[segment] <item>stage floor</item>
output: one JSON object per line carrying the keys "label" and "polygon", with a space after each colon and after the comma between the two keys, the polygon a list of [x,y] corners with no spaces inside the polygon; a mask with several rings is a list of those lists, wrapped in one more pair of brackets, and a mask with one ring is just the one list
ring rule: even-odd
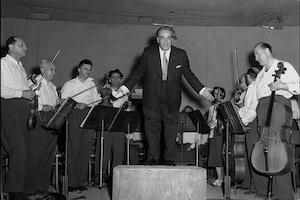
{"label": "stage floor", "polygon": [[[105,187],[101,189],[93,187],[88,187],[88,190],[80,193],[74,192],[69,192],[69,199],[74,199],[72,198],[79,199],[84,199],[84,197],[88,200],[100,200],[98,199],[105,200],[111,200],[107,187]],[[245,190],[237,189],[236,191],[236,195],[234,189],[232,189],[230,198],[233,200],[235,199],[238,200],[263,200],[263,198],[256,198],[254,194],[250,195],[244,194]],[[208,184],[207,185],[207,200],[210,200],[223,199],[221,187],[213,187],[212,185]],[[299,187],[297,191],[295,194],[295,200],[300,199],[300,189]]]}

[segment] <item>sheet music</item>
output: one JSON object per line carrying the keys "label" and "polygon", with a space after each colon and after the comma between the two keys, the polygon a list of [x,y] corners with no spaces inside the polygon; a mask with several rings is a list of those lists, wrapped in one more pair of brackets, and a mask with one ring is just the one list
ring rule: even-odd
{"label": "sheet music", "polygon": [[83,128],[84,125],[89,116],[93,109],[94,109],[95,105],[93,106],[92,106],[88,113],[82,122],[80,126],[80,128]]}

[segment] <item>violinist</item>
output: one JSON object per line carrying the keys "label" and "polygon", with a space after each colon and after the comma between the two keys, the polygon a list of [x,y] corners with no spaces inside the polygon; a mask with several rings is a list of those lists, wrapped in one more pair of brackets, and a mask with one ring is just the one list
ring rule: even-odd
{"label": "violinist", "polygon": [[59,101],[55,86],[52,81],[54,74],[55,76],[56,68],[54,64],[46,60],[42,60],[40,66],[41,74],[35,78],[37,84],[39,84],[36,92],[38,96],[37,119],[37,124],[34,129],[30,131],[27,137],[27,142],[28,150],[27,148],[28,157],[26,163],[26,167],[25,184],[24,189],[27,195],[31,195],[38,196],[43,195],[48,191],[49,185],[55,153],[57,140],[57,136],[54,130],[45,130],[42,126],[54,113],[55,107]]}
{"label": "violinist", "polygon": [[9,165],[5,183],[4,184],[4,192],[9,193],[9,199],[14,200],[24,200],[28,199],[24,193],[25,164],[28,157],[27,154],[27,148],[26,139],[28,136],[28,131],[26,127],[27,119],[29,111],[29,100],[33,99],[35,95],[33,91],[29,89],[29,82],[27,79],[27,75],[20,60],[20,59],[26,55],[27,47],[24,41],[19,36],[10,36],[6,42],[6,47],[7,53],[5,57],[1,58],[1,124],[2,128],[1,135],[1,143],[5,141],[8,142],[2,145],[7,147],[7,152],[9,152]]}
{"label": "violinist", "polygon": [[[119,165],[122,165],[124,159],[125,151],[125,137],[124,132],[104,132],[104,145],[103,162],[103,166],[104,182],[110,185],[112,178],[112,173],[108,174],[108,171],[112,172],[113,168]],[[108,75],[108,83],[101,89],[107,91],[107,89],[111,90],[110,95],[114,91],[118,90],[122,84],[123,79],[123,75],[119,69],[115,69],[110,71]],[[128,95],[124,95],[123,97],[116,99],[110,96],[109,100],[112,107],[119,108],[128,100]],[[98,174],[99,176],[99,151],[97,151],[96,157],[95,178],[95,182],[98,183],[99,179]],[[108,170],[108,164],[109,160],[111,161],[110,170]],[[96,147],[99,147],[98,143]],[[104,98],[103,101],[104,103]]]}
{"label": "violinist", "polygon": [[[94,130],[86,129],[81,129],[80,125],[84,119],[90,109],[90,107],[99,103],[101,99],[100,95],[97,90],[95,86],[96,86],[93,80],[90,76],[92,69],[92,63],[89,59],[84,59],[79,62],[78,68],[78,76],[75,78],[65,83],[61,91],[61,98],[64,99],[74,96],[73,98],[77,103],[73,110],[69,116],[69,151],[68,159],[69,187],[69,191],[83,190],[87,190],[88,164],[90,157],[92,149],[92,142],[95,135]],[[93,88],[84,92],[80,94],[79,93],[89,88]]]}
{"label": "violinist", "polygon": [[223,123],[220,118],[219,114],[219,110],[218,106],[220,101],[222,101],[225,97],[225,92],[224,88],[220,87],[214,87],[212,94],[215,99],[215,104],[209,107],[208,116],[207,122],[211,130],[209,136],[209,146],[208,163],[208,167],[215,167],[216,169],[217,174],[217,178],[213,183],[213,185],[217,186],[221,186],[223,182],[223,166],[222,151],[224,140],[224,127]]}
{"label": "violinist", "polygon": [[243,105],[244,99],[246,94],[247,86],[248,88],[247,82],[246,73],[242,75],[239,79],[239,83],[237,85],[237,89],[234,93],[234,97],[233,99],[235,103],[238,107],[242,107]]}
{"label": "violinist", "polygon": [[[285,133],[285,127],[290,126],[292,121],[291,103],[290,98],[294,95],[300,95],[300,79],[298,74],[294,68],[290,63],[276,59],[273,55],[271,45],[261,42],[254,46],[254,52],[255,58],[263,68],[258,74],[255,82],[256,96],[254,96],[254,102],[256,99],[256,111],[258,122],[258,132],[261,134],[266,121],[270,99],[272,91],[275,91],[275,98],[270,126],[271,129],[282,134],[283,138]],[[273,179],[273,193],[277,199],[294,199],[291,177],[290,171],[282,175],[275,175]],[[257,190],[256,192],[258,196],[266,196],[267,192],[267,185],[268,181],[267,177],[261,176],[259,177],[254,177],[254,182]],[[278,68],[277,65],[281,61],[286,69],[285,73],[281,75],[280,79],[274,82],[274,77],[272,76]],[[279,126],[280,126],[279,131],[274,129]]]}

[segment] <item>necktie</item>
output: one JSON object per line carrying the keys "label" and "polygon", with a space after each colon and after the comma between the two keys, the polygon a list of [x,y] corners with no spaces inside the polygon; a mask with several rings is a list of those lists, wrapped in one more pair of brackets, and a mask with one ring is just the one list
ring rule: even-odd
{"label": "necktie", "polygon": [[167,80],[168,66],[168,61],[166,56],[166,52],[163,53],[162,66],[162,80],[165,81]]}

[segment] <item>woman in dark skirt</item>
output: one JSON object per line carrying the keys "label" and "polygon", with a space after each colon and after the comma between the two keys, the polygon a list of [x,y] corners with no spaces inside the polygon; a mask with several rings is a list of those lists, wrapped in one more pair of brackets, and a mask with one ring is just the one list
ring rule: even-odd
{"label": "woman in dark skirt", "polygon": [[208,116],[208,123],[211,129],[209,137],[209,148],[208,163],[208,167],[215,167],[216,169],[217,174],[218,178],[213,182],[213,185],[217,186],[221,186],[221,185],[223,181],[223,161],[222,157],[223,139],[224,133],[223,135],[224,127],[222,122],[220,119],[219,114],[219,110],[218,106],[219,102],[225,98],[225,92],[224,88],[219,87],[215,87],[212,92],[214,97],[216,101],[213,105],[209,107]]}

